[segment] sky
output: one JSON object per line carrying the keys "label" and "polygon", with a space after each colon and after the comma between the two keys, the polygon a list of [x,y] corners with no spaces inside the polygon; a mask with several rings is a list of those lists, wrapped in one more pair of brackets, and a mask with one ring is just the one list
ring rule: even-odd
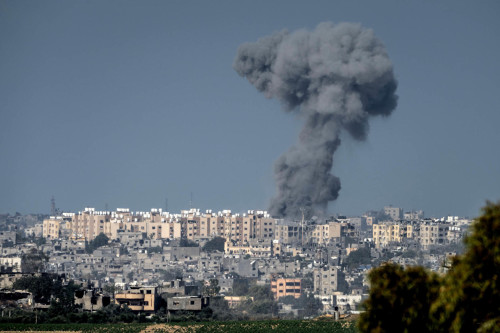
{"label": "sky", "polygon": [[355,22],[373,30],[386,47],[398,84],[398,105],[390,117],[372,119],[366,141],[357,141],[344,134],[331,171],[340,178],[342,186],[338,199],[328,205],[330,214],[354,215],[391,205],[409,210],[422,208],[427,216],[478,216],[486,201],[500,201],[500,114],[498,106],[500,67],[500,2],[496,1],[96,1],[47,1],[0,0],[0,213],[49,213],[51,196],[62,211],[77,212],[85,207],[106,208],[128,207],[135,211],[161,207],[175,213],[191,207],[242,212],[251,209],[266,210],[276,192],[272,169],[276,159],[297,141],[302,119],[283,110],[277,100],[268,99],[231,68],[239,45],[282,30],[313,29],[321,22]]}

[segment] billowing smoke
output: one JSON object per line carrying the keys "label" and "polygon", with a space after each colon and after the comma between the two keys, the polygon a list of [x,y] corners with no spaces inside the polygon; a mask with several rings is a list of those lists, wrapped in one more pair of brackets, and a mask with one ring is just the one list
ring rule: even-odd
{"label": "billowing smoke", "polygon": [[368,131],[368,120],[370,116],[380,115],[387,116],[393,111],[397,103],[395,92],[397,84],[393,74],[393,68],[384,46],[375,36],[372,30],[363,28],[360,24],[344,23],[336,25],[321,22],[314,31],[299,30],[292,33],[282,31],[260,39],[256,42],[243,44],[239,47],[233,68],[267,97],[279,99],[286,111],[297,111],[305,121],[297,143],[278,159],[275,165],[275,176],[278,192],[271,202],[269,210],[272,215],[293,218],[301,215],[301,208],[307,209],[311,214],[323,215],[329,202],[336,199],[341,188],[339,178],[331,174],[334,154],[341,142],[340,134],[343,129],[357,140],[364,140]]}

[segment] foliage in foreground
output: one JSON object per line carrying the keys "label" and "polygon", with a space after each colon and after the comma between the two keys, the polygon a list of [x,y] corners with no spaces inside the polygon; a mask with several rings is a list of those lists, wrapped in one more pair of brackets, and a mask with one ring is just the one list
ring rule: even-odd
{"label": "foliage in foreground", "polygon": [[464,255],[456,257],[447,275],[439,276],[420,267],[413,267],[405,269],[393,264],[384,265],[372,271],[369,276],[371,284],[370,297],[364,304],[366,312],[361,315],[359,327],[362,332],[423,332],[427,331],[438,332],[500,332],[500,204],[488,204],[483,210],[483,215],[477,219],[472,226],[472,234],[465,239],[466,250]]}
{"label": "foliage in foreground", "polygon": [[148,327],[148,331],[156,333],[187,332],[233,332],[238,333],[245,332],[284,332],[288,333],[309,331],[322,332],[355,333],[357,330],[354,322],[342,322],[320,321],[306,320],[302,321],[298,320],[270,320],[266,321],[243,321],[180,323],[154,325],[148,324],[91,324],[43,324],[39,325],[27,324],[0,324],[0,330],[4,331],[8,330],[15,331],[71,331],[94,332],[104,332],[113,333],[118,332],[133,333],[140,332]]}

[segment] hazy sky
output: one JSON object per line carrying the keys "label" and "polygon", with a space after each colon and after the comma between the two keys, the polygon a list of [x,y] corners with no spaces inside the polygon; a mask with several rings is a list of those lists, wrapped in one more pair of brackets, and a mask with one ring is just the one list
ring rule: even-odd
{"label": "hazy sky", "polygon": [[300,119],[282,111],[278,101],[267,99],[233,70],[232,65],[238,46],[280,30],[313,29],[320,22],[357,22],[373,30],[386,46],[398,83],[399,105],[390,117],[372,119],[366,142],[353,141],[346,134],[333,163],[333,173],[341,178],[342,187],[338,200],[328,206],[331,213],[352,215],[391,204],[406,209],[423,209],[427,216],[459,215],[476,216],[486,200],[500,200],[500,111],[497,103],[500,93],[500,1],[490,1],[109,1],[0,1],[0,212],[49,213],[51,195],[55,196],[57,206],[66,211],[78,211],[88,206],[100,209],[122,207],[141,210],[164,206],[167,197],[169,210],[174,212],[194,206],[203,209],[243,211],[250,209],[266,209],[275,191],[273,162],[294,143],[301,126]]}

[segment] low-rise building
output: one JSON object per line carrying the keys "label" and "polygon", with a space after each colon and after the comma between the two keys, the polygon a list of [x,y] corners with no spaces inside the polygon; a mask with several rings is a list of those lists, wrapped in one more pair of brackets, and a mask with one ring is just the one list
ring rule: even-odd
{"label": "low-rise building", "polygon": [[85,311],[93,312],[103,308],[111,303],[111,297],[102,294],[93,289],[87,290],[79,290],[75,291],[75,296],[74,294],[75,302],[74,300],[75,305],[81,306],[82,310]]}
{"label": "low-rise building", "polygon": [[153,312],[157,310],[158,303],[159,299],[157,292],[156,287],[131,287],[131,289],[121,293],[115,294],[115,303],[121,306],[126,305],[134,312]]}
{"label": "low-rise building", "polygon": [[172,297],[167,299],[167,309],[170,313],[170,311],[200,311],[204,308],[209,306],[209,297],[195,296],[186,296],[184,297]]}
{"label": "low-rise building", "polygon": [[274,294],[274,298],[277,299],[287,296],[292,296],[295,298],[299,298],[302,293],[302,280],[299,278],[272,278],[271,283],[271,290]]}

